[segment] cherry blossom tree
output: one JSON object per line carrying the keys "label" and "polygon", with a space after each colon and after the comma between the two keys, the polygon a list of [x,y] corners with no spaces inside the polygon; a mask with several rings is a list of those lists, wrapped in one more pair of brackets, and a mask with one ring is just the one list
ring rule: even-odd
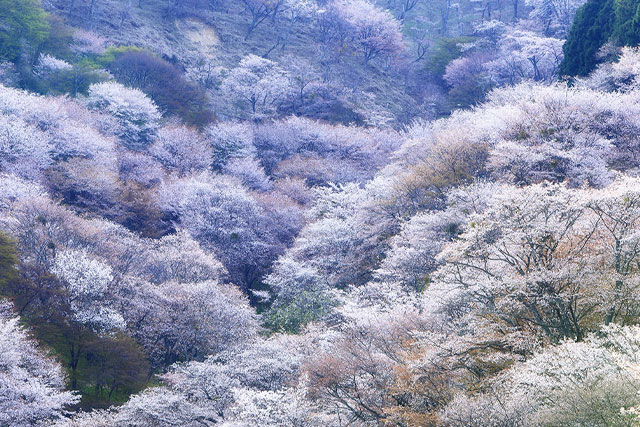
{"label": "cherry blossom tree", "polygon": [[[559,181],[567,180],[571,185],[579,186],[586,182],[591,186],[601,187],[611,182],[612,175],[607,166],[609,159],[618,157],[616,144],[624,145],[626,140],[625,132],[610,133],[604,130],[608,125],[598,123],[590,118],[600,115],[598,107],[591,109],[590,105],[596,105],[600,95],[589,91],[573,91],[562,86],[557,87],[529,86],[523,85],[498,91],[491,95],[500,98],[499,104],[504,106],[517,105],[517,110],[510,110],[517,115],[521,115],[524,122],[537,123],[534,127],[517,125],[510,119],[513,132],[498,142],[489,158],[489,168],[499,174],[506,172],[505,179],[517,183],[538,182],[542,180]],[[511,97],[517,91],[521,95],[530,90],[547,99],[544,106],[530,101],[522,103]],[[565,109],[569,105],[574,105],[587,115],[568,116],[555,114],[560,109]],[[619,114],[626,115],[625,109],[614,107],[614,116]],[[509,170],[497,171],[505,165]],[[538,127],[538,123],[546,123],[543,128]],[[537,115],[535,120],[531,114]]]}
{"label": "cherry blossom tree", "polygon": [[125,315],[131,328],[131,333],[145,349],[154,367],[164,368],[177,361],[203,360],[208,354],[213,354],[233,347],[253,338],[257,332],[257,320],[246,299],[237,288],[230,285],[223,285],[210,281],[194,283],[185,283],[169,282],[161,285],[139,284],[133,296],[123,295],[128,299],[123,302]]}
{"label": "cherry blossom tree", "polygon": [[314,408],[306,399],[306,392],[304,387],[276,391],[260,391],[248,389],[235,389],[235,404],[231,410],[230,421],[225,421],[222,425],[229,427],[251,426],[256,427],[264,425],[301,427],[327,425],[313,422]]}
{"label": "cherry blossom tree", "polygon": [[257,159],[249,157],[244,157],[242,158],[236,158],[227,163],[224,167],[223,170],[225,174],[236,177],[247,187],[253,190],[266,191],[271,189],[271,184],[264,170]]}
{"label": "cherry blossom tree", "polygon": [[205,170],[210,166],[211,150],[203,136],[195,130],[180,126],[173,127],[164,127],[159,130],[156,140],[149,150],[151,154],[161,162],[168,170],[175,170],[180,174],[186,174]]}
{"label": "cherry blossom tree", "polygon": [[[336,0],[330,7],[335,8],[336,19],[343,22],[337,22],[332,25],[341,32],[340,27],[344,28],[346,36],[356,50],[363,55],[365,70],[371,60],[380,56],[392,57],[401,53],[405,49],[398,21],[387,11],[378,8],[367,0]],[[344,40],[345,34],[338,37]]]}
{"label": "cherry blossom tree", "polygon": [[155,135],[161,115],[156,106],[144,93],[137,89],[128,88],[115,82],[106,82],[92,85],[89,89],[88,106],[92,109],[110,114],[116,118],[120,125],[119,135],[126,147],[139,150],[147,147]]}
{"label": "cherry blossom tree", "polygon": [[583,0],[528,0],[524,3],[534,8],[529,16],[538,23],[543,34],[547,36],[553,35],[563,38],[567,36],[577,9],[585,3]]}
{"label": "cherry blossom tree", "polygon": [[499,52],[496,59],[488,63],[486,67],[491,78],[497,85],[514,84],[526,79],[551,82],[557,77],[560,64],[563,58],[562,47],[564,40],[551,37],[543,37],[533,32],[521,30],[512,30],[502,37],[499,46]]}
{"label": "cherry blossom tree", "polygon": [[[151,423],[177,423],[181,425],[211,425],[220,424],[233,426],[256,422],[265,423],[255,417],[266,416],[278,425],[290,425],[289,420],[309,419],[310,404],[304,399],[306,384],[296,385],[303,354],[307,352],[308,343],[304,337],[276,336],[266,340],[259,339],[243,343],[238,347],[200,361],[174,364],[166,374],[161,375],[162,386],[148,389],[132,398],[123,406],[106,414],[100,412],[96,414],[108,419],[106,425],[147,425]],[[89,423],[94,417],[87,417]],[[312,425],[329,425],[320,423]]]}
{"label": "cherry blossom tree", "polygon": [[267,339],[262,339],[246,342],[239,346],[222,353],[207,362],[212,363],[223,364],[228,375],[236,380],[242,388],[265,391],[284,390],[297,382],[306,357],[312,350],[308,337],[295,335],[283,335],[277,334]]}
{"label": "cherry blossom tree", "polygon": [[502,425],[538,425],[558,423],[565,425],[579,425],[599,420],[604,424],[615,424],[626,425],[631,423],[632,415],[623,410],[638,404],[637,388],[639,379],[635,371],[638,362],[636,354],[639,344],[637,327],[624,328],[618,326],[605,328],[602,333],[592,335],[582,342],[565,341],[559,345],[544,349],[525,362],[517,364],[497,379],[488,392],[475,397],[459,395],[445,409],[443,418],[446,423],[475,426],[484,425],[488,418]]}
{"label": "cherry blossom tree", "polygon": [[375,310],[359,310],[357,314],[349,319],[342,327],[342,333],[328,340],[323,346],[323,350],[317,352],[306,366],[309,380],[308,397],[325,411],[332,412],[335,417],[346,422],[366,424],[384,423],[391,420],[386,409],[392,406],[396,398],[402,399],[404,396],[390,392],[394,379],[394,371],[398,366],[399,355],[403,350],[403,342],[410,342],[410,334],[403,323],[416,320],[408,311],[404,311],[404,320],[392,313],[385,313]]}
{"label": "cherry blossom tree", "polygon": [[62,60],[56,58],[51,55],[47,54],[41,54],[38,59],[38,61],[34,69],[34,73],[41,77],[45,77],[50,74],[54,74],[58,72],[70,70],[72,67],[72,65]]}
{"label": "cherry blossom tree", "polygon": [[268,326],[275,330],[291,332],[298,332],[305,324],[322,318],[328,314],[335,303],[328,292],[329,288],[316,268],[305,266],[302,262],[286,257],[281,257],[276,263],[271,274],[265,280],[276,297],[266,317]]}
{"label": "cherry blossom tree", "polygon": [[23,200],[42,197],[46,197],[46,192],[44,188],[37,184],[29,181],[24,180],[14,175],[6,174],[0,174],[0,192],[3,196],[0,196],[0,215],[4,216],[8,214],[13,204]]}
{"label": "cherry blossom tree", "polygon": [[100,331],[104,330],[123,329],[125,325],[122,315],[108,305],[106,295],[113,280],[112,270],[109,266],[97,260],[90,258],[86,252],[73,250],[57,252],[52,272],[66,283],[69,297],[69,303],[73,310],[77,321],[91,326]]}
{"label": "cherry blossom tree", "polygon": [[77,403],[79,399],[74,393],[64,390],[66,378],[59,363],[45,354],[19,324],[19,319],[6,313],[7,307],[2,307],[3,312],[0,318],[0,391],[0,422],[7,425],[18,426],[27,426],[54,421],[67,413],[65,409],[70,405]]}
{"label": "cherry blossom tree", "polygon": [[[318,121],[297,117],[291,117],[283,120],[258,126],[255,131],[254,143],[258,156],[268,175],[275,172],[281,176],[296,176],[306,178],[308,182],[322,184],[341,182],[364,181],[373,177],[376,171],[389,162],[392,152],[401,145],[399,135],[391,131],[382,131],[352,126],[334,126]],[[313,163],[317,166],[313,168],[305,167],[305,163]]]}
{"label": "cherry blossom tree", "polygon": [[136,271],[141,275],[148,278],[153,283],[159,284],[167,282],[194,283],[212,280],[219,281],[226,277],[227,273],[224,267],[212,254],[205,252],[186,230],[179,230],[174,234],[166,236],[154,242],[146,248],[144,258],[137,267]]}
{"label": "cherry blossom tree", "polygon": [[245,56],[236,68],[231,69],[223,81],[221,87],[222,96],[227,97],[244,115],[248,114],[255,118],[272,115],[276,113],[279,106],[287,96],[290,91],[289,79],[285,71],[272,61],[253,55]]}
{"label": "cherry blossom tree", "polygon": [[583,86],[602,91],[609,92],[615,91],[626,92],[631,91],[638,88],[640,71],[638,64],[640,53],[637,48],[629,47],[623,47],[617,61],[613,62],[605,62],[599,65],[598,68],[587,77],[579,79],[578,82]]}
{"label": "cherry blossom tree", "polygon": [[254,144],[254,131],[252,127],[245,123],[229,122],[225,122],[208,127],[206,131],[207,139],[212,148],[213,152],[211,164],[214,170],[221,170],[224,165],[231,159],[238,158],[252,157],[257,153]]}
{"label": "cherry blossom tree", "polygon": [[0,149],[3,153],[0,168],[42,183],[48,186],[51,192],[61,193],[67,201],[77,200],[78,204],[89,203],[88,196],[95,196],[104,200],[113,200],[116,190],[117,159],[115,153],[116,145],[110,131],[111,124],[109,118],[104,117],[101,124],[97,114],[91,112],[81,105],[67,98],[44,98],[13,89],[1,87],[0,92],[0,101],[3,113],[0,121],[3,131],[0,137]]}
{"label": "cherry blossom tree", "polygon": [[[566,337],[582,340],[594,322],[608,323],[616,319],[624,324],[626,317],[618,312],[634,312],[637,308],[636,285],[632,278],[636,270],[626,270],[625,259],[635,259],[635,233],[628,231],[629,224],[635,222],[635,195],[626,182],[616,183],[611,197],[606,196],[612,189],[601,190],[596,197],[600,202],[591,202],[582,191],[567,189],[561,186],[537,185],[521,189],[504,189],[503,194],[485,214],[472,217],[472,225],[457,242],[447,247],[440,256],[445,265],[434,275],[434,283],[427,292],[427,298],[442,301],[443,314],[456,318],[496,316],[503,318],[505,325],[489,324],[478,327],[477,336],[481,336],[480,330],[487,327],[487,339],[498,339],[495,346],[517,346],[522,337],[530,334],[554,342]],[[609,212],[613,217],[605,222],[599,218]],[[628,210],[621,209],[619,203],[628,206]],[[629,239],[629,247],[622,243],[624,239]],[[605,279],[613,274],[618,280]]]}
{"label": "cherry blossom tree", "polygon": [[67,247],[77,248],[87,241],[79,235],[78,231],[83,229],[81,222],[69,211],[51,201],[44,194],[34,198],[28,197],[17,201],[13,206],[10,213],[7,217],[3,218],[6,228],[17,241],[22,260],[49,268],[55,263],[56,250],[59,246],[63,248]]}
{"label": "cherry blossom tree", "polygon": [[0,117],[0,169],[4,172],[9,172],[32,180],[36,179],[41,175],[42,171],[52,163],[51,152],[52,147],[49,137],[34,126],[30,125],[19,119],[12,119],[4,115]]}
{"label": "cherry blossom tree", "polygon": [[421,213],[414,216],[402,225],[401,231],[391,239],[390,248],[386,253],[386,257],[375,274],[377,280],[397,284],[407,290],[421,291],[430,284],[432,272],[440,265],[437,258],[446,244],[456,239],[467,226],[467,219],[471,215],[483,212],[494,194],[500,189],[496,186],[488,183],[477,183],[465,188],[451,191],[447,196],[447,210]]}
{"label": "cherry blossom tree", "polygon": [[264,212],[247,191],[235,180],[229,177],[203,174],[174,182],[163,190],[161,202],[164,208],[176,215],[180,225],[184,228],[205,248],[213,251],[229,272],[232,281],[246,289],[251,288],[266,272],[270,263],[283,249],[282,243],[277,240],[272,231],[267,229]]}
{"label": "cherry blossom tree", "polygon": [[443,77],[449,87],[449,94],[457,106],[464,106],[473,105],[483,99],[490,86],[490,82],[484,70],[484,57],[481,55],[468,55],[461,58],[454,59],[447,65],[445,73]]}
{"label": "cherry blossom tree", "polygon": [[[191,402],[186,396],[163,387],[152,387],[139,394],[134,396],[113,414],[96,414],[101,421],[107,419],[106,426],[127,425],[133,426],[160,425],[182,425],[186,426],[205,425],[214,425],[218,419],[215,414],[205,410]],[[86,426],[95,425],[93,417],[88,417]]]}

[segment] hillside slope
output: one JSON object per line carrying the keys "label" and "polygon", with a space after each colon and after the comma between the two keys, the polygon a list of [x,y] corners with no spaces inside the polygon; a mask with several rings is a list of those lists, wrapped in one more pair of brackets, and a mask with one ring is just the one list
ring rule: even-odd
{"label": "hillside slope", "polygon": [[[640,50],[604,42],[634,34],[635,3],[570,0],[377,0],[0,0],[0,425],[110,426],[408,426],[634,426],[640,418]],[[586,64],[603,42],[610,55],[591,72],[568,81],[559,80],[562,64]],[[597,11],[612,33],[575,41],[581,29],[594,36],[590,12]]]}

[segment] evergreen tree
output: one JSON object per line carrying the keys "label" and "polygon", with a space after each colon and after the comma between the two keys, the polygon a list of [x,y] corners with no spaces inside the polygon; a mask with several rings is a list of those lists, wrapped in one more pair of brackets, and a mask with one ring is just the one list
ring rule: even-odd
{"label": "evergreen tree", "polygon": [[613,38],[619,45],[628,46],[634,46],[640,43],[640,25],[639,21],[640,13],[640,0],[615,0],[615,25],[613,34]]}
{"label": "evergreen tree", "polygon": [[48,34],[48,28],[47,15],[41,7],[39,0],[0,0],[0,60],[4,60],[17,61],[25,45],[33,47],[38,45],[45,40]]}
{"label": "evergreen tree", "polygon": [[577,12],[567,40],[563,48],[564,54],[564,59],[560,67],[560,74],[566,76],[585,75],[593,70],[597,63],[596,53],[607,41],[611,37],[615,23],[614,0],[590,0],[585,4]]}

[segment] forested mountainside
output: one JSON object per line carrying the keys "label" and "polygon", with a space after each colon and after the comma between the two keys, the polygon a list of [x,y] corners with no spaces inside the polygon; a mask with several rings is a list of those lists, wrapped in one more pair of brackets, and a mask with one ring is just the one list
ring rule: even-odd
{"label": "forested mountainside", "polygon": [[640,53],[637,0],[137,0],[0,0],[0,425],[5,426],[561,426],[636,426],[640,424]]}

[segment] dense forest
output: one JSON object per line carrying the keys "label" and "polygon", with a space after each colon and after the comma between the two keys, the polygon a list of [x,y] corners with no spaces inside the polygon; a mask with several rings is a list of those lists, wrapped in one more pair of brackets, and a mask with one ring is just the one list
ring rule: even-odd
{"label": "dense forest", "polygon": [[228,427],[451,426],[640,426],[640,0],[0,0],[0,426],[224,426]]}

